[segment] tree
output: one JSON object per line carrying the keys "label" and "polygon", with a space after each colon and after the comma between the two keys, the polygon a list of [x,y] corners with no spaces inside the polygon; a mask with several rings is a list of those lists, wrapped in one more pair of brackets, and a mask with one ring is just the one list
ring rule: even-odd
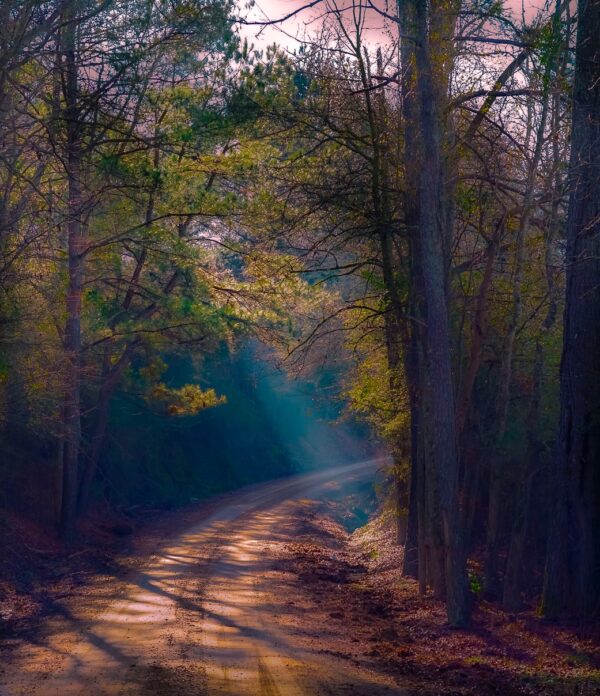
{"label": "tree", "polygon": [[568,217],[566,259],[567,276],[565,305],[563,351],[561,366],[561,408],[552,484],[554,499],[550,527],[543,599],[543,613],[552,619],[570,608],[582,616],[596,614],[600,608],[600,441],[598,400],[600,396],[600,372],[593,357],[600,351],[600,178],[600,47],[597,40],[600,33],[600,2],[596,0],[580,0],[578,4],[578,22],[572,117],[571,156],[569,168],[570,190]]}
{"label": "tree", "polygon": [[[90,250],[98,246],[89,244],[90,217],[101,200],[97,193],[93,168],[104,143],[113,139],[118,141],[117,149],[110,154],[116,158],[140,139],[138,117],[146,92],[155,80],[161,80],[159,62],[175,54],[177,44],[181,54],[180,67],[195,65],[188,55],[193,46],[199,50],[222,45],[229,32],[228,4],[218,7],[210,4],[194,9],[186,3],[172,7],[143,2],[128,9],[108,1],[90,11],[70,0],[64,0],[62,7],[62,26],[58,41],[57,67],[63,92],[62,111],[59,120],[58,141],[64,149],[63,158],[66,182],[67,274],[66,318],[63,339],[65,350],[63,428],[63,479],[61,529],[64,539],[70,542],[74,532],[80,474],[81,426],[82,311],[86,269]],[[153,217],[155,190],[150,195],[144,227],[148,229]],[[109,383],[115,383],[128,362],[123,358],[111,372]],[[85,494],[89,488],[91,473],[86,473],[82,490]],[[129,291],[123,301],[126,310],[133,296]],[[99,50],[98,36],[104,34],[106,44]],[[136,84],[140,70],[145,75],[141,85]],[[95,447],[99,447],[100,437],[94,436]],[[186,41],[185,51],[180,47]]]}

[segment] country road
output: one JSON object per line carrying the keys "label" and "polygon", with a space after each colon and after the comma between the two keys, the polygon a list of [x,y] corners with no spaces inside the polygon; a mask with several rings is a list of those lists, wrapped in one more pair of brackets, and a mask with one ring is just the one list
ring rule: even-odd
{"label": "country road", "polygon": [[75,603],[65,598],[56,614],[48,620],[42,635],[23,641],[0,670],[0,695],[5,696],[132,696],[147,695],[308,696],[348,694],[379,696],[404,693],[387,678],[341,659],[327,649],[328,626],[322,625],[317,635],[306,636],[300,603],[292,600],[301,589],[289,586],[289,578],[273,570],[273,548],[293,540],[290,522],[294,507],[304,501],[327,499],[328,493],[373,477],[378,462],[370,461],[264,484],[231,497],[206,519],[157,550],[141,572],[112,594],[108,587]]}

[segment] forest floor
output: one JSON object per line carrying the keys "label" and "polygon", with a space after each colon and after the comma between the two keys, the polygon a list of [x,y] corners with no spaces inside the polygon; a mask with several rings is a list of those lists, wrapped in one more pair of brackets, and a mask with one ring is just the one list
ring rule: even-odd
{"label": "forest floor", "polygon": [[149,695],[310,696],[463,695],[600,695],[600,649],[598,628],[550,625],[529,613],[511,617],[488,604],[479,604],[470,631],[452,631],[446,627],[442,604],[429,597],[419,597],[415,582],[398,577],[402,551],[393,542],[393,530],[381,516],[352,533],[347,528],[357,525],[357,503],[374,471],[368,466],[260,485],[183,510],[158,516],[118,543],[113,538],[127,529],[95,531],[97,543],[93,553],[83,548],[60,560],[47,545],[32,552],[30,535],[22,553],[45,553],[47,575],[41,588],[35,577],[2,586],[0,608],[5,619],[0,666],[1,696]]}
{"label": "forest floor", "polygon": [[479,601],[474,611],[473,624],[468,630],[452,630],[447,625],[444,605],[430,596],[420,596],[416,581],[400,577],[403,549],[394,542],[395,528],[384,516],[378,516],[351,534],[343,527],[344,503],[342,499],[321,501],[305,509],[294,542],[287,544],[280,560],[281,566],[296,575],[298,583],[328,622],[337,624],[340,636],[347,636],[341,652],[350,660],[371,658],[382,672],[393,677],[398,684],[413,685],[414,693],[448,695],[559,696],[600,694],[600,627],[596,625],[562,625],[545,622],[529,611],[514,615],[502,611],[495,604]]}

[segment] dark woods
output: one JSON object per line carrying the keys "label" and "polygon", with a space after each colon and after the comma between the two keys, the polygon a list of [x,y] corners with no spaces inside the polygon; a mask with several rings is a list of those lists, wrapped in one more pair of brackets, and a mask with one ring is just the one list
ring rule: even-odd
{"label": "dark woods", "polygon": [[[117,461],[119,422],[147,409],[153,419],[186,419],[224,403],[227,394],[214,389],[210,356],[232,352],[255,337],[293,373],[309,374],[325,390],[330,387],[393,453],[393,490],[400,541],[405,544],[403,572],[447,604],[449,624],[463,626],[480,595],[514,612],[536,604],[546,616],[594,617],[600,609],[600,376],[595,355],[600,351],[600,1],[550,2],[524,16],[492,0],[400,0],[396,6],[323,2],[321,19],[292,55],[274,46],[257,50],[238,37],[240,8],[221,2],[42,2],[9,0],[0,7],[0,416],[4,480],[14,487],[15,467],[61,484],[47,488],[62,538],[73,544],[79,524],[98,500]],[[175,377],[168,364],[183,360],[195,368]],[[218,454],[198,452],[199,470]]]}

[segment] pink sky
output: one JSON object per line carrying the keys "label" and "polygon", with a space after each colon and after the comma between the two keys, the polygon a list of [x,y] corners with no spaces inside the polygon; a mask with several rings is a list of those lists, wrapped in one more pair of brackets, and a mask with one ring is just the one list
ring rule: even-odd
{"label": "pink sky", "polygon": [[[275,42],[292,48],[296,42],[293,37],[298,36],[316,26],[315,18],[319,15],[319,4],[313,8],[302,12],[291,19],[277,26],[260,27],[256,26],[244,28],[243,34],[258,47]],[[249,15],[252,20],[278,19],[304,6],[308,0],[256,0],[255,7]],[[544,0],[505,0],[505,6],[519,19],[523,9],[527,19],[531,19],[544,5]],[[383,19],[373,11],[368,21],[369,34],[376,44],[379,35],[383,38]],[[390,3],[385,0],[374,0],[383,7]],[[349,4],[348,0],[338,0],[338,4],[342,7]]]}

